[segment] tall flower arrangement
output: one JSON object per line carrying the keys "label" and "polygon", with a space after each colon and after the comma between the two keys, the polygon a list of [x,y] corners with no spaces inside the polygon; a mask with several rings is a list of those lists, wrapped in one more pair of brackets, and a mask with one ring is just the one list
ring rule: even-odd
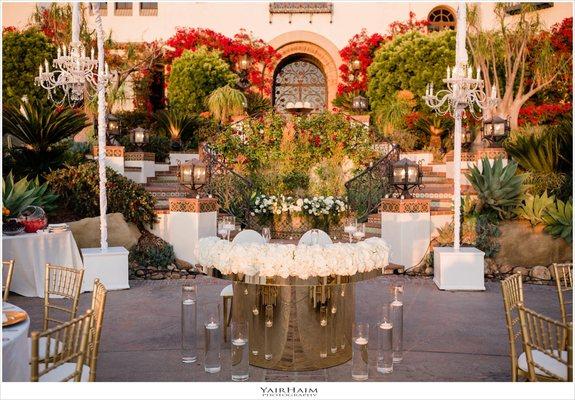
{"label": "tall flower arrangement", "polygon": [[201,28],[179,28],[173,36],[165,42],[174,49],[166,53],[166,59],[170,63],[176,58],[180,57],[184,50],[195,50],[202,46],[220,51],[224,60],[234,69],[241,56],[248,56],[251,61],[247,74],[251,85],[261,93],[268,94],[271,88],[272,72],[274,64],[279,58],[279,54],[269,45],[261,39],[255,38],[247,31],[242,30],[231,38],[209,29]]}

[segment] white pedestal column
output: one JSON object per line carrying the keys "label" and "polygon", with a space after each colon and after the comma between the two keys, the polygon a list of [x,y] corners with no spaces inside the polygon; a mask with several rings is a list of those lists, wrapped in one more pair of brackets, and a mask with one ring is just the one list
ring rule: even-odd
{"label": "white pedestal column", "polygon": [[[125,175],[124,166],[124,155],[125,155],[123,146],[106,146],[106,158],[105,163],[106,167],[110,167],[121,175]],[[93,156],[97,159],[98,156],[99,146],[93,146]]]}
{"label": "white pedestal column", "polygon": [[442,290],[453,290],[480,291],[485,290],[484,279],[484,252],[472,247],[460,247],[459,251],[455,251],[453,247],[436,247],[434,250],[434,281],[438,288]]}
{"label": "white pedestal column", "polygon": [[137,152],[129,152],[125,154],[125,167],[134,167],[139,170],[131,172],[126,176],[138,183],[147,183],[147,178],[154,177],[156,172],[155,159],[155,153]]}
{"label": "white pedestal column", "polygon": [[430,242],[431,223],[430,212],[430,199],[382,199],[380,206],[381,222],[381,237],[387,241],[391,247],[390,262],[401,265],[408,269],[418,264],[424,258]]}
{"label": "white pedestal column", "polygon": [[200,238],[213,236],[217,236],[217,217],[218,207],[217,200],[213,198],[169,198],[169,208],[170,212],[168,222],[169,241],[173,246],[177,258],[195,265],[198,258],[198,243]]}
{"label": "white pedestal column", "polygon": [[99,248],[82,248],[81,250],[85,272],[84,273],[82,291],[92,291],[93,287],[94,279],[98,278],[103,283],[107,290],[112,290],[129,289],[129,283],[128,259],[129,251],[123,247],[110,247],[103,251]]}

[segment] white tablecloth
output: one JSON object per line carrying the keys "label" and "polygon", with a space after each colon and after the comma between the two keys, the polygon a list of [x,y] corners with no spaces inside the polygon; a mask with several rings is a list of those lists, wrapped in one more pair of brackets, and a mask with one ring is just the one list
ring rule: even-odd
{"label": "white tablecloth", "polygon": [[67,231],[59,233],[36,233],[13,236],[3,236],[2,241],[3,249],[2,260],[15,259],[13,278],[11,284],[10,291],[29,297],[44,297],[44,275],[46,263],[70,267],[81,268],[83,265],[79,250],[71,232]]}
{"label": "white tablecloth", "polygon": [[[30,323],[29,318],[24,322],[11,326],[2,328],[2,380],[5,382],[24,382],[29,381],[30,374],[28,341],[27,337]],[[22,311],[21,309],[9,303],[3,302],[2,311]]]}

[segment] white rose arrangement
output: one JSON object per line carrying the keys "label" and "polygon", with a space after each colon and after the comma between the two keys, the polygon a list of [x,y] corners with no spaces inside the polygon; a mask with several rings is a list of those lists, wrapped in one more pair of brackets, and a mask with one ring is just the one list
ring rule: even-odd
{"label": "white rose arrangement", "polygon": [[386,267],[389,263],[390,248],[386,241],[380,238],[370,238],[357,243],[335,243],[327,245],[303,245],[268,243],[264,244],[252,243],[234,243],[215,237],[208,237],[199,240],[199,263],[204,267],[213,267],[217,269],[223,274],[239,273],[251,276],[256,275],[263,277],[279,276],[283,278],[293,276],[305,279],[315,276],[323,277],[333,275],[351,276],[357,273],[366,272]]}
{"label": "white rose arrangement", "polygon": [[344,199],[332,196],[316,196],[309,198],[296,198],[289,196],[274,196],[259,195],[254,198],[252,211],[252,215],[280,215],[283,213],[301,213],[307,216],[312,216],[337,215],[345,212],[348,208]]}

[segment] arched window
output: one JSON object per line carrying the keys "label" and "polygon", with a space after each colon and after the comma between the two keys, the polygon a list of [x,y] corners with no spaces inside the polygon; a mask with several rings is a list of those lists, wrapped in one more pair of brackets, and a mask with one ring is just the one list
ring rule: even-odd
{"label": "arched window", "polygon": [[428,16],[429,25],[428,27],[429,31],[438,31],[446,29],[454,30],[456,25],[456,18],[454,12],[449,8],[445,6],[438,6],[431,11]]}

